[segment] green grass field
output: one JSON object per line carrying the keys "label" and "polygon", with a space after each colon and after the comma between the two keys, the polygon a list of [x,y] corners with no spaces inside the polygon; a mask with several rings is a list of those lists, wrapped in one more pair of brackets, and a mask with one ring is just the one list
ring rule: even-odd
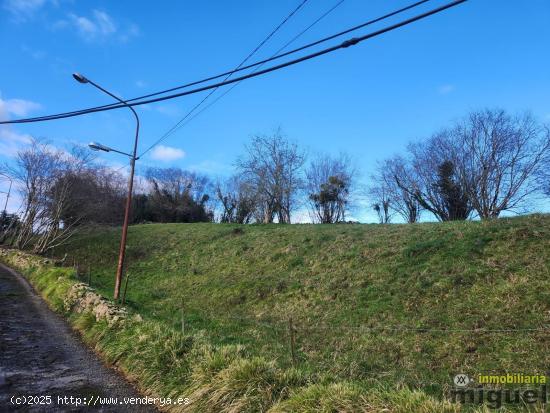
{"label": "green grass field", "polygon": [[[550,330],[550,311],[550,215],[534,215],[486,222],[427,223],[408,225],[249,225],[211,224],[151,224],[130,227],[127,254],[129,282],[126,304],[145,319],[175,332],[181,331],[183,318],[185,333],[202,337],[212,345],[240,349],[249,361],[260,357],[282,371],[300,372],[291,386],[307,389],[284,402],[290,412],[294,403],[308,403],[315,399],[315,392],[351,400],[362,392],[355,388],[417,389],[437,400],[447,396],[455,373],[477,374],[495,372],[545,373],[550,369]],[[87,264],[91,267],[92,285],[108,297],[112,295],[120,229],[101,228],[79,234],[70,245],[55,251],[57,258],[68,254],[67,262],[76,261],[84,274]],[[290,318],[295,329],[295,358],[291,351]]]}

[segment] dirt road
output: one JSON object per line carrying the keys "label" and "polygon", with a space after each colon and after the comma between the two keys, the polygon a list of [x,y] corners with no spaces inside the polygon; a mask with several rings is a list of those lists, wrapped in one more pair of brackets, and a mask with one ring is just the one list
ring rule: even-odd
{"label": "dirt road", "polygon": [[[79,412],[84,411],[115,412],[127,411],[138,412],[151,412],[156,411],[152,406],[142,405],[126,405],[124,398],[141,397],[119,374],[103,365],[96,355],[83,344],[63,319],[51,311],[21,276],[0,265],[0,412],[22,411],[41,412]],[[96,403],[95,407],[75,406],[76,402],[85,403]],[[108,404],[103,398],[112,398]]]}

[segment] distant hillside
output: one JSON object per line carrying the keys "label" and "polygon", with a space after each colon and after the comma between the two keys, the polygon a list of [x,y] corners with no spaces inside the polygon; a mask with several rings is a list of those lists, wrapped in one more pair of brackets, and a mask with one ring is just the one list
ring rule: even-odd
{"label": "distant hillside", "polygon": [[[183,313],[185,331],[204,335],[214,344],[243,344],[250,356],[258,355],[273,360],[281,369],[293,365],[289,319],[295,329],[295,365],[318,382],[350,381],[362,384],[407,385],[440,398],[450,388],[455,373],[514,372],[545,372],[550,364],[550,215],[535,215],[487,222],[459,222],[400,225],[241,225],[219,224],[155,224],[130,227],[127,258],[129,279],[127,304],[145,317],[180,331]],[[81,266],[91,265],[93,286],[109,296],[112,292],[120,229],[98,229],[80,234],[71,245],[54,252],[58,257],[66,253]]]}

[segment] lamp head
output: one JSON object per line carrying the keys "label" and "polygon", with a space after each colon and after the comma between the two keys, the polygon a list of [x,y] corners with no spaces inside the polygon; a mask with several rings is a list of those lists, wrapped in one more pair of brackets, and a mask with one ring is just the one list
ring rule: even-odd
{"label": "lamp head", "polygon": [[76,72],[72,74],[73,78],[79,82],[80,83],[84,84],[89,82],[87,78],[84,76]]}
{"label": "lamp head", "polygon": [[95,142],[92,142],[88,144],[89,148],[95,151],[99,151],[110,152],[110,148],[103,145],[99,143]]}

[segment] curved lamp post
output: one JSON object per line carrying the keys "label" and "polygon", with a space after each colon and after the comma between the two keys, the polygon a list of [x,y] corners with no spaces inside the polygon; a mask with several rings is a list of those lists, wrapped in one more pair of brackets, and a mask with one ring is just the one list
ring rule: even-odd
{"label": "curved lamp post", "polygon": [[123,100],[103,88],[97,84],[78,73],[74,73],[73,76],[76,81],[83,84],[89,83],[101,91],[115,99],[130,109],[135,117],[136,121],[136,128],[133,152],[131,154],[113,149],[109,147],[93,142],[88,145],[92,150],[108,152],[115,152],[126,155],[130,158],[130,174],[128,182],[128,189],[122,233],[115,283],[114,294],[114,301],[119,299],[122,276],[124,269],[125,254],[127,234],[132,197],[135,163],[139,158],[137,156],[137,149],[140,123],[139,118],[135,110]]}

